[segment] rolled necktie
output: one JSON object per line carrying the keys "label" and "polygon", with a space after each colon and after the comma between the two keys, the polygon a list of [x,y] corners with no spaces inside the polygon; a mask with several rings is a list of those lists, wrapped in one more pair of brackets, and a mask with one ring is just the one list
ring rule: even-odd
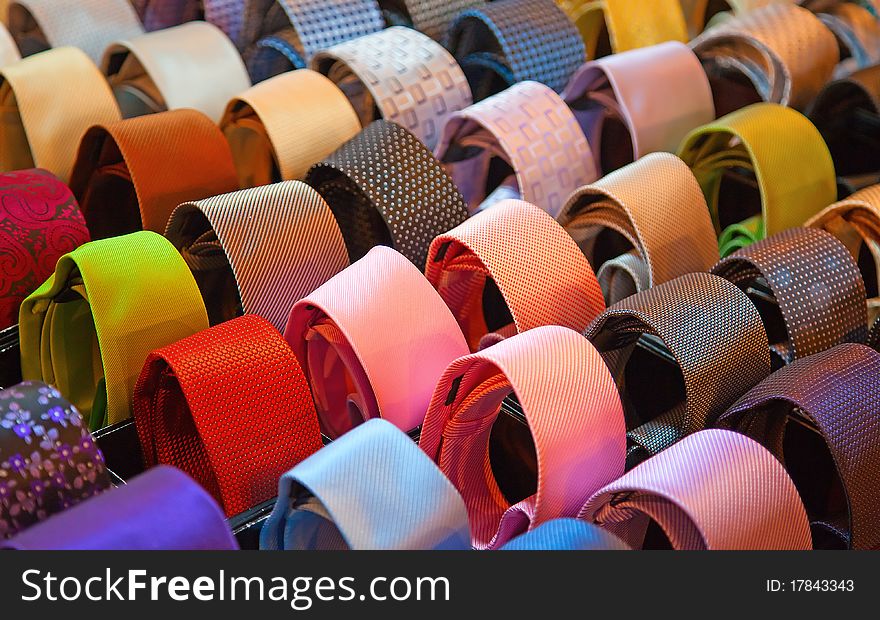
{"label": "rolled necktie", "polygon": [[369,125],[378,116],[401,125],[422,141],[431,150],[440,138],[440,132],[449,116],[472,103],[471,91],[464,74],[453,57],[439,44],[417,31],[401,26],[397,26],[342,43],[317,53],[311,60],[312,67],[326,75],[343,90],[357,111],[363,126]]}
{"label": "rolled necktie", "polygon": [[43,383],[26,381],[0,391],[0,547],[6,539],[78,503],[101,493],[111,486],[103,455],[92,439],[79,412],[54,388]]}
{"label": "rolled necktie", "polygon": [[438,378],[452,360],[467,354],[467,345],[450,311],[420,272],[398,252],[386,247],[377,247],[294,305],[284,333],[309,381],[323,433],[334,439],[367,420],[380,417],[409,432],[420,426]]}
{"label": "rolled necktie", "polygon": [[668,448],[684,437],[700,430],[770,373],[769,347],[760,315],[747,296],[730,282],[710,274],[693,272],[627,298],[611,306],[590,325],[585,334],[602,354],[621,392],[629,429],[628,465],[633,465]]}
{"label": "rolled necktie", "polygon": [[676,156],[666,153],[653,153],[574,192],[557,219],[579,245],[592,265],[599,266],[598,276],[607,303],[613,303],[638,292],[688,273],[706,271],[719,260],[718,247],[711,219],[700,187],[689,168]]}
{"label": "rolled necktie", "polygon": [[222,30],[237,47],[241,40],[245,9],[247,0],[202,0],[204,19]]}
{"label": "rolled necktie", "polygon": [[658,45],[616,54],[585,64],[574,74],[562,96],[571,107],[603,170],[608,173],[649,153],[660,151],[674,152],[689,131],[713,121],[715,117],[711,91],[701,64],[687,46],[679,42],[667,42]]}
{"label": "rolled necktie", "polygon": [[149,32],[168,28],[199,19],[201,15],[203,2],[199,0],[130,0],[142,22],[144,29]]}
{"label": "rolled necktie", "polygon": [[312,165],[325,158],[360,131],[361,126],[357,115],[345,96],[332,82],[317,72],[304,69],[281,74],[262,82],[239,94],[229,102],[220,125],[230,145],[242,188],[254,187],[284,180],[302,179]]}
{"label": "rolled necktie", "polygon": [[791,228],[732,254],[712,268],[712,272],[734,283],[750,295],[761,312],[776,367],[824,350],[844,342],[864,342],[867,334],[866,298],[865,287],[856,263],[844,245],[825,231],[809,228]]}
{"label": "rolled necktie", "polygon": [[[143,33],[143,28],[129,0],[17,0],[9,3],[9,28],[23,55],[27,56],[52,48],[69,46],[79,48],[89,56],[93,62],[98,63],[106,47],[115,40],[136,36]],[[63,92],[58,90],[59,83],[52,83],[54,93]],[[89,92],[83,88],[72,92]]]}
{"label": "rolled necktie", "polygon": [[274,497],[276,482],[284,472],[321,448],[322,444],[317,418],[306,379],[295,356],[275,328],[266,319],[248,314],[200,332],[151,353],[144,364],[133,395],[133,412],[146,466],[173,465],[190,475],[218,501],[229,518]]}
{"label": "rolled necktie", "polygon": [[124,116],[128,118],[168,110],[191,108],[204,113],[215,123],[220,121],[228,100],[251,86],[245,66],[233,44],[219,28],[205,22],[192,22],[183,25],[141,35],[125,40],[117,40],[108,47],[103,59],[102,68],[113,90]]}
{"label": "rolled necktie", "polygon": [[132,479],[126,484],[72,508],[5,543],[0,543],[0,548],[23,550],[238,550],[238,546],[216,502],[197,484],[181,472],[171,467],[160,466]]}
{"label": "rolled necktie", "polygon": [[166,236],[178,249],[193,273],[205,300],[211,322],[215,325],[244,313],[261,315],[282,332],[290,308],[295,302],[328,280],[348,265],[345,243],[330,210],[319,194],[303,182],[289,181],[213,197],[205,200],[182,204],[170,218]]}
{"label": "rolled necktie", "polygon": [[798,488],[812,522],[814,547],[821,548],[877,549],[880,545],[880,488],[875,484],[874,475],[880,465],[880,422],[877,405],[880,400],[880,353],[859,344],[844,344],[796,361],[775,373],[754,388],[719,418],[716,425],[742,432],[766,446],[783,462]]}
{"label": "rolled necktie", "polygon": [[[556,326],[544,326],[510,338],[483,351],[454,360],[440,378],[425,419],[419,446],[434,460],[463,496],[470,517],[473,546],[479,549],[495,548],[547,521],[562,517],[573,517],[592,492],[623,474],[625,455],[625,435],[624,418],[616,385],[595,348],[576,331]],[[502,400],[514,393],[527,420],[530,439],[522,439],[533,447],[536,473],[533,487],[516,495],[503,493],[505,469],[494,469],[492,444]]]}
{"label": "rolled necktie", "polygon": [[450,116],[444,128],[435,153],[461,191],[471,212],[486,208],[493,191],[507,185],[515,185],[517,196],[539,206],[555,217],[568,195],[581,185],[596,180],[599,175],[590,147],[574,116],[560,97],[551,89],[537,82],[522,82]]}
{"label": "rolled necktie", "polygon": [[[63,182],[67,181],[81,140],[87,129],[93,125],[118,121],[121,117],[115,100],[101,73],[82,51],[71,48],[62,48],[45,52],[0,69],[0,105],[5,110],[0,118],[0,171],[5,171],[39,167],[50,171]],[[88,97],[57,97],[58,92],[88,92]]]}
{"label": "rolled necktie", "polygon": [[[761,101],[778,103],[801,110],[808,105],[832,75],[839,60],[837,41],[831,31],[810,11],[789,3],[774,3],[729,19],[706,31],[691,43],[691,47],[703,63],[712,85],[718,114],[726,114],[751,103]],[[742,77],[749,82],[749,86],[744,85]]]}
{"label": "rolled necktie", "polygon": [[[680,0],[688,28],[689,38],[694,39],[706,28],[725,19],[729,19],[733,14],[740,15],[767,5],[777,3],[791,3],[793,0],[726,0],[722,3],[712,2],[708,0]],[[719,10],[726,4],[730,11]]]}
{"label": "rolled necktie", "polygon": [[128,235],[87,243],[60,258],[53,274],[22,303],[19,320],[20,327],[22,374],[25,379],[46,381],[65,394],[95,429],[129,418],[133,388],[148,353],[208,327],[206,313],[197,287],[182,258],[169,242],[155,233],[144,231]]}
{"label": "rolled necktie", "polygon": [[452,485],[407,435],[384,420],[370,420],[305,460],[281,477],[278,486],[278,500],[260,535],[260,548],[266,550],[470,550],[470,534],[467,511],[461,497]]}
{"label": "rolled necktie", "polygon": [[340,43],[381,30],[385,26],[381,12],[375,0],[336,0],[329,2],[322,0],[246,0],[245,17],[240,43],[252,80],[256,83],[289,70],[306,68],[312,57],[319,51]]}
{"label": "rolled necktie", "polygon": [[580,517],[605,528],[634,548],[643,548],[649,524],[658,525],[667,544],[676,550],[807,550],[812,548],[809,525],[803,504],[790,477],[772,454],[755,441],[736,433],[718,429],[702,431],[685,438],[662,453],[648,460],[596,493],[581,510]]}
{"label": "rolled necktie", "polygon": [[682,143],[678,154],[692,169],[702,188],[718,232],[720,252],[722,257],[763,238],[789,228],[799,226],[837,198],[834,167],[828,148],[817,130],[807,118],[792,109],[774,104],[756,104],[730,114],[691,132]]}
{"label": "rolled necktie", "polygon": [[394,248],[410,260],[420,269],[424,268],[430,242],[437,236],[462,223],[467,217],[467,209],[459,190],[427,148],[411,133],[395,123],[380,120],[374,122],[328,157],[311,168],[305,179],[329,204],[345,239],[351,261],[360,260],[373,246],[386,245]]}
{"label": "rolled necktie", "polygon": [[70,187],[77,197],[93,238],[98,239],[125,234],[143,229],[163,233],[172,212],[182,202],[204,198],[237,189],[237,180],[228,146],[222,134],[208,117],[195,110],[177,110],[93,126],[84,136],[71,176]]}
{"label": "rolled necktie", "polygon": [[0,67],[17,62],[22,58],[15,42],[5,25],[0,22]]}
{"label": "rolled necktie", "polygon": [[459,13],[466,9],[484,4],[484,0],[378,0],[386,21],[390,25],[397,25],[410,26],[439,42],[443,41],[447,34],[450,24]]}
{"label": "rolled necktie", "polygon": [[559,325],[582,331],[605,307],[600,286],[589,263],[572,239],[556,221],[535,206],[521,201],[505,200],[488,210],[476,215],[432,242],[425,274],[451,309],[473,352],[479,348],[483,339],[519,333],[546,325]]}
{"label": "rolled necktie", "polygon": [[629,550],[629,547],[614,535],[594,525],[581,520],[567,518],[551,520],[522,535],[515,538],[503,546],[500,550],[507,551],[557,551],[561,550],[580,551],[618,551]]}
{"label": "rolled necktie", "polygon": [[817,16],[832,32],[836,37],[844,56],[834,72],[835,77],[843,77],[857,70],[876,65],[880,60],[880,23],[877,16],[867,8],[851,2],[843,2],[823,9]]}
{"label": "rolled necktie", "polygon": [[464,71],[477,102],[519,82],[535,80],[560,93],[568,80],[585,58],[584,45],[574,25],[551,0],[499,0],[461,11],[450,27],[447,45]]}
{"label": "rolled necktie", "polygon": [[13,172],[0,175],[0,263],[3,267],[0,279],[0,330],[17,323],[20,303],[53,273],[57,259],[89,240],[89,233],[74,197],[65,185],[48,172],[39,169]]}

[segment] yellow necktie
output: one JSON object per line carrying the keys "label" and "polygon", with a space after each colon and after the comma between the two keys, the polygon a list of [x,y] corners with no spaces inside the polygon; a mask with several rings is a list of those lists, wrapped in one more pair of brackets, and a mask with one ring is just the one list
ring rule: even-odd
{"label": "yellow necktie", "polygon": [[19,51],[13,39],[5,25],[0,22],[0,67],[14,63],[21,59]]}

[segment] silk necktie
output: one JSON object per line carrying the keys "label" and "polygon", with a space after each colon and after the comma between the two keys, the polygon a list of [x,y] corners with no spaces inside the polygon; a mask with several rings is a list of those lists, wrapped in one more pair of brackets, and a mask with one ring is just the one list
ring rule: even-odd
{"label": "silk necktie", "polygon": [[241,39],[245,13],[246,0],[202,0],[205,21],[219,27],[238,47]]}
{"label": "silk necktie", "polygon": [[486,344],[498,337],[522,332],[545,325],[559,325],[582,331],[605,307],[600,286],[590,265],[576,244],[559,224],[536,206],[520,201],[505,200],[488,210],[477,214],[459,226],[436,238],[431,245],[425,275],[452,310],[472,350],[480,348],[482,339],[492,332]]}
{"label": "silk necktie", "polygon": [[202,198],[237,189],[237,180],[228,146],[221,133],[208,117],[194,110],[177,110],[94,126],[84,135],[69,185],[79,201],[91,234],[97,239],[138,231],[142,229],[162,233],[173,210],[182,202]]}
{"label": "silk necktie", "polygon": [[[836,199],[836,183],[833,163],[828,149],[816,128],[801,114],[789,108],[774,104],[756,104],[730,114],[691,132],[681,144],[679,155],[691,167],[703,190],[717,230],[720,234],[719,244],[722,257],[749,244],[786,229],[800,225]],[[749,176],[738,183],[729,175],[735,171]]]}
{"label": "silk necktie", "polygon": [[[494,548],[548,520],[575,515],[581,505],[596,489],[623,474],[625,455],[625,426],[620,400],[613,380],[596,349],[576,331],[556,326],[545,326],[512,337],[482,351],[453,361],[440,378],[425,419],[420,445],[462,494],[470,516],[473,545],[479,549]],[[503,398],[515,393],[526,419],[537,461],[537,478],[533,493],[526,497],[507,497],[501,490],[499,477],[504,473],[492,470],[490,441]]]}
{"label": "silk necktie", "polygon": [[629,432],[628,464],[632,466],[647,457],[661,452],[685,436],[705,428],[706,422],[719,414],[770,373],[769,345],[760,316],[746,295],[730,282],[711,274],[695,273],[680,277],[627,298],[611,306],[590,325],[585,334],[602,354],[617,382],[626,412]]}
{"label": "silk necktie", "polygon": [[870,331],[867,340],[867,345],[880,352],[880,316],[874,322],[873,326]]}
{"label": "silk necktie", "polygon": [[[114,40],[136,36],[143,33],[143,28],[134,9],[128,0],[78,0],[74,1],[44,0],[17,0],[10,3],[9,12],[9,28],[24,56],[28,56],[51,48],[71,46],[79,48],[89,56],[93,62],[99,62],[106,47]],[[58,84],[53,85],[57,90]]]}
{"label": "silk necktie", "polygon": [[199,19],[201,15],[203,2],[199,0],[130,0],[137,13],[146,31],[154,31],[172,27],[191,21]]}
{"label": "silk necktie", "polygon": [[161,464],[177,466],[191,476],[219,502],[227,516],[233,516],[273,497],[278,476],[322,447],[317,418],[306,379],[295,356],[275,328],[263,318],[248,314],[198,333],[151,353],[147,359],[133,393],[133,413],[147,468]]}
{"label": "silk necktie", "polygon": [[15,63],[21,59],[21,55],[15,42],[5,25],[0,22],[0,67]]}
{"label": "silk necktie", "polygon": [[602,526],[635,548],[642,548],[647,527],[652,522],[659,527],[674,550],[806,550],[812,548],[808,521],[803,504],[791,479],[773,455],[756,442],[739,434],[722,430],[706,430],[685,438],[662,453],[643,463],[594,495],[581,511],[580,517]]}
{"label": "silk necktie", "polygon": [[718,247],[711,219],[700,187],[689,168],[676,156],[666,153],[653,153],[589,185],[580,188],[569,198],[558,219],[584,252],[591,265],[599,266],[598,277],[607,302],[613,303],[628,296],[687,273],[706,271],[719,259]]}
{"label": "silk necktie", "polygon": [[715,116],[711,90],[700,63],[687,46],[678,42],[666,42],[658,45],[617,54],[584,64],[574,75],[563,93],[563,97],[572,109],[604,171],[608,172],[650,153],[658,151],[675,152],[688,131],[714,120]]}
{"label": "silk necktie", "polygon": [[516,185],[516,195],[541,207],[555,217],[568,195],[578,187],[594,180],[599,176],[589,145],[575,118],[562,99],[551,89],[537,82],[522,82],[450,116],[435,152],[454,181],[462,191],[471,212],[491,205],[486,199],[495,190],[506,185]]}
{"label": "silk necktie", "polygon": [[469,351],[455,319],[430,284],[412,264],[396,251],[381,245],[296,303],[291,310],[284,336],[296,355],[310,383],[323,433],[334,439],[366,420],[379,416],[405,431],[410,431],[420,426],[436,381],[450,362]]}
{"label": "silk necktie", "polygon": [[843,244],[825,231],[807,228],[792,228],[733,253],[713,267],[712,272],[732,282],[751,295],[763,316],[776,367],[821,351],[843,342],[864,342],[867,334],[866,300],[865,287],[856,263]]}
{"label": "silk necktie", "polygon": [[378,0],[387,24],[410,26],[439,42],[443,41],[447,34],[449,26],[456,16],[465,9],[482,5],[485,0]]}
{"label": "silk necktie", "polygon": [[134,234],[87,243],[60,258],[53,275],[22,303],[20,315],[22,374],[25,379],[42,380],[54,385],[81,411],[92,429],[115,423],[130,417],[131,394],[148,352],[207,328],[207,315],[197,287],[182,258],[168,241],[155,233],[143,231]]}
{"label": "silk necktie", "polygon": [[262,315],[281,332],[292,304],[325,282],[349,264],[343,238],[327,204],[311,187],[297,180],[217,196],[180,206],[170,218],[166,236],[180,251],[194,274],[205,301],[213,325],[244,313]]}
{"label": "silk necktie", "polygon": [[57,259],[89,240],[89,233],[74,197],[65,185],[45,170],[25,170],[0,175],[0,262],[3,266],[0,276],[0,330],[17,323],[20,303],[54,272]]}
{"label": "silk necktie", "polygon": [[817,16],[836,36],[840,48],[846,56],[836,68],[834,73],[835,77],[844,77],[857,70],[875,65],[880,61],[880,24],[877,17],[866,8],[850,2],[845,2],[824,8]]}
{"label": "silk necktie", "polygon": [[[101,73],[82,51],[70,47],[45,52],[0,69],[0,105],[4,113],[0,117],[0,172],[35,167],[47,169],[63,182],[67,181],[82,137],[93,124],[110,123],[120,119],[120,113],[112,94]],[[88,93],[87,96],[58,96],[58,92],[75,93]]]}
{"label": "silk necktie", "polygon": [[307,459],[282,476],[278,485],[278,500],[272,513],[261,531],[260,548],[266,550],[461,550],[471,548],[467,509],[457,491],[436,467],[405,434],[386,421],[371,419]]}
{"label": "silk necktie", "polygon": [[358,260],[376,245],[385,245],[395,248],[409,259],[420,269],[424,267],[429,245],[434,237],[458,225],[467,218],[466,206],[456,186],[427,148],[411,133],[395,123],[381,120],[374,122],[328,157],[311,168],[305,180],[323,196],[333,211],[346,242],[351,261]]}
{"label": "silk necktie", "polygon": [[242,187],[253,187],[283,180],[302,179],[312,165],[326,157],[359,132],[361,127],[358,117],[345,96],[332,82],[317,72],[304,69],[285,73],[262,82],[239,94],[229,102],[220,125],[230,145]]}
{"label": "silk necktie", "polygon": [[553,551],[566,550],[589,551],[621,551],[630,549],[620,539],[606,531],[594,525],[581,520],[567,518],[550,520],[524,534],[515,538],[503,546],[500,550],[509,551]]}
{"label": "silk necktie", "polygon": [[229,99],[248,88],[250,83],[246,68],[234,45],[219,28],[204,22],[193,22],[172,28],[145,34],[126,40],[118,40],[107,48],[102,67],[126,118],[168,110],[191,108],[201,111],[215,122],[219,122]]}
{"label": "silk necktie", "polygon": [[[710,0],[680,0],[688,26],[689,38],[695,38],[707,27],[731,17],[731,13],[727,11],[720,11],[719,8],[725,4],[731,9],[733,14],[739,15],[773,3],[791,3],[793,0],[726,0],[722,3],[712,2],[710,7]],[[710,8],[716,12],[709,14]]]}
{"label": "silk necktie", "polygon": [[559,93],[576,69],[585,59],[584,45],[575,27],[551,0],[500,0],[462,11],[450,27],[447,45],[463,69],[477,101],[485,98],[519,82],[530,80],[545,84]]}
{"label": "silk necktie", "polygon": [[38,382],[24,382],[0,391],[0,542],[73,505],[100,493],[110,487],[110,480],[104,464],[104,457],[84,426],[82,416],[54,387]]}
{"label": "silk necktie", "polygon": [[435,147],[442,128],[449,115],[464,108],[472,103],[471,91],[464,74],[453,57],[440,45],[428,37],[410,28],[398,26],[336,45],[316,54],[311,61],[312,66],[330,77],[346,94],[358,113],[362,125],[366,126],[378,116],[401,125],[418,138],[430,149]]}
{"label": "silk necktie", "polygon": [[171,467],[158,467],[132,479],[127,484],[80,504],[3,544],[0,548],[27,550],[238,550],[238,545],[232,535],[220,509],[209,495],[183,473]]}
{"label": "silk necktie", "polygon": [[[783,462],[794,478],[812,521],[815,547],[880,549],[880,489],[873,479],[880,466],[880,416],[876,407],[880,399],[880,354],[860,344],[844,344],[812,356],[797,360],[756,386],[718,420],[718,426],[739,430],[765,445]],[[816,448],[815,428],[823,445]]]}

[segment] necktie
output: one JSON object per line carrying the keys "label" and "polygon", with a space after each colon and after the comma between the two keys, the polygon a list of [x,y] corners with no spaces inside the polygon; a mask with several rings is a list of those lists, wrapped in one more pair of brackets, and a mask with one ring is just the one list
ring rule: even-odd
{"label": "necktie", "polygon": [[467,511],[461,498],[450,483],[409,437],[389,423],[381,420],[370,420],[302,462],[280,478],[278,486],[278,500],[272,513],[261,530],[260,549],[268,550],[462,550],[471,548]]}
{"label": "necktie", "polygon": [[110,479],[105,468],[103,455],[90,436],[78,411],[54,387],[38,382],[24,382],[0,391],[0,542],[73,505],[100,493],[110,487]]}
{"label": "necktie", "polygon": [[[696,38],[703,30],[720,21],[731,17],[731,13],[724,11],[718,11],[718,3],[710,4],[710,0],[680,0],[688,26],[689,39]],[[724,4],[728,5],[733,14],[739,15],[773,3],[789,3],[793,0],[724,0]],[[710,14],[709,9],[717,11]]]}
{"label": "necktie", "polygon": [[467,219],[467,210],[461,195],[453,182],[427,148],[407,130],[394,123],[380,120],[374,122],[328,157],[311,168],[306,179],[329,204],[339,224],[352,261],[360,259],[375,245],[387,245],[396,249],[420,268],[424,267],[429,245],[434,237],[445,232]]}
{"label": "necktie", "polygon": [[[786,3],[768,5],[729,19],[706,31],[690,44],[704,65],[712,85],[718,114],[726,114],[746,104],[758,101],[774,102],[800,109],[805,108],[831,76],[839,60],[838,46],[834,36],[822,22],[808,10]],[[747,89],[741,81],[743,77],[752,85]]]}
{"label": "necktie", "polygon": [[319,51],[340,43],[381,30],[385,25],[376,0],[260,0],[246,0],[245,20],[240,41],[252,80],[256,83],[289,70],[305,68],[313,56]]}
{"label": "necktie", "polygon": [[22,58],[15,42],[5,25],[0,22],[0,67],[17,62]]}
{"label": "necktie", "polygon": [[212,325],[245,313],[263,316],[281,332],[291,305],[347,266],[348,262],[344,241],[326,203],[311,187],[297,180],[212,197],[208,199],[181,205],[170,218],[166,236],[180,251],[194,274],[205,300]]}
{"label": "necktie", "polygon": [[191,21],[199,19],[203,2],[199,0],[131,0],[131,3],[137,12],[146,31],[154,31],[172,27]]}
{"label": "necktie", "polygon": [[[74,2],[64,2],[60,8],[58,0],[19,0],[9,3],[9,28],[23,54],[27,56],[52,48],[71,46],[79,48],[95,62],[99,62],[106,47],[114,40],[136,36],[143,33],[143,28],[134,9],[128,0],[78,0]],[[52,85],[57,88],[57,83]]]}
{"label": "necktie", "polygon": [[812,548],[807,516],[794,484],[779,462],[757,442],[733,432],[721,430],[706,430],[685,438],[662,453],[648,460],[596,493],[582,509],[580,517],[597,524],[617,535],[633,548],[642,548],[647,526],[652,522],[660,528],[674,550],[806,550]]}
{"label": "necktie", "polygon": [[569,198],[558,219],[583,250],[591,265],[599,266],[598,277],[608,303],[613,303],[635,293],[688,273],[706,271],[719,260],[718,248],[712,223],[701,189],[689,168],[676,156],[666,153],[653,153],[608,175],[592,184],[580,188]]}
{"label": "necktie", "polygon": [[363,126],[369,125],[378,116],[401,125],[418,138],[430,149],[436,145],[440,132],[448,116],[472,103],[471,92],[464,74],[452,56],[440,45],[428,37],[410,28],[397,26],[336,45],[316,54],[312,60],[312,66],[328,76],[345,92],[357,111]]}
{"label": "necktie", "polygon": [[608,172],[650,153],[658,151],[675,152],[688,131],[714,120],[715,116],[711,90],[700,63],[687,46],[678,42],[666,42],[658,45],[617,54],[584,64],[574,75],[562,95],[572,109],[604,171]]}
{"label": "necktie", "polygon": [[237,181],[229,149],[221,133],[208,117],[194,110],[178,110],[93,126],[84,136],[71,176],[70,187],[78,199],[92,236],[97,239],[138,231],[142,229],[162,233],[173,210],[182,202],[202,198],[237,189]]}
{"label": "necktie", "polygon": [[0,330],[17,323],[20,303],[53,272],[58,258],[89,240],[89,234],[75,199],[66,186],[44,170],[25,170],[0,175],[0,261],[4,265],[0,277]]}
{"label": "necktie", "polygon": [[467,353],[467,346],[452,314],[421,273],[398,252],[380,245],[295,304],[291,310],[284,336],[296,355],[309,381],[324,434],[336,438],[367,419],[382,417],[404,431],[410,431],[420,426],[437,379],[451,361]]}
{"label": "necktie", "polygon": [[202,0],[204,19],[222,30],[234,44],[239,45],[242,34],[246,0]]}
{"label": "necktie", "polygon": [[447,34],[449,26],[456,16],[465,9],[482,5],[484,0],[380,0],[379,4],[388,23],[397,25],[410,26],[439,42],[443,41]]}
{"label": "necktie", "polygon": [[[111,92],[99,70],[81,51],[71,48],[64,48],[45,52],[0,69],[0,104],[4,109],[0,134],[0,170],[5,171],[36,167],[47,169],[65,183],[68,179],[81,138],[91,125],[114,122],[120,119],[120,113]],[[85,96],[59,97],[58,92],[77,93],[89,93]]]}
{"label": "necktie", "polygon": [[515,538],[503,546],[500,550],[513,551],[553,551],[566,550],[589,551],[621,551],[630,549],[620,539],[606,531],[592,524],[580,520],[567,518],[551,520],[522,535]]}
{"label": "necktie", "polygon": [[574,116],[560,97],[551,89],[537,82],[522,82],[450,116],[435,152],[454,181],[462,191],[470,211],[476,211],[494,190],[508,184],[516,185],[518,196],[541,207],[555,217],[568,195],[578,187],[594,180],[599,176],[589,145]]}
{"label": "necktie", "polygon": [[669,447],[686,436],[705,428],[707,422],[725,410],[741,396],[770,373],[769,347],[760,316],[748,297],[734,285],[719,277],[703,273],[695,273],[680,277],[625,299],[611,306],[592,323],[585,333],[603,356],[618,384],[626,412],[629,432],[628,464],[632,465]]}
{"label": "necktie", "polygon": [[171,244],[156,233],[144,232],[87,243],[60,258],[53,274],[21,304],[20,321],[22,372],[25,379],[45,381],[57,387],[84,414],[92,430],[130,418],[130,403],[135,381],[149,352],[208,327],[207,319],[198,289],[183,260]]}
{"label": "necktie", "polygon": [[312,165],[326,157],[359,132],[361,128],[358,117],[345,96],[332,82],[317,72],[304,69],[285,73],[262,82],[241,93],[230,101],[220,125],[230,145],[242,187],[253,187],[283,180],[302,179]]}
{"label": "necktie", "polygon": [[[721,257],[725,256],[742,247],[783,230],[800,225],[837,198],[834,168],[828,149],[815,127],[801,114],[789,108],[773,104],[756,104],[730,114],[691,132],[681,144],[679,155],[692,169],[702,188],[718,232]],[[741,177],[746,175],[742,180],[731,177],[734,172]]]}
{"label": "necktie", "polygon": [[850,2],[846,2],[824,8],[817,16],[831,31],[836,36],[839,46],[846,56],[835,69],[835,77],[843,77],[857,70],[875,65],[880,61],[880,24],[877,17],[866,8]]}
{"label": "necktie", "polygon": [[873,326],[870,331],[869,335],[867,339],[867,345],[880,352],[880,316],[874,322]]}
{"label": "necktie", "polygon": [[[880,398],[880,354],[860,344],[844,344],[797,361],[775,373],[754,388],[718,419],[717,425],[743,432],[767,447],[783,462],[794,478],[811,518],[815,545],[861,549],[880,548],[880,488],[875,484],[874,475],[880,465],[880,420],[877,409]],[[818,450],[813,445],[816,439],[813,430],[817,431],[824,446]],[[804,432],[802,424],[808,424],[813,428]]]}
{"label": "necktie", "polygon": [[[856,263],[844,245],[825,231],[807,228],[792,228],[733,253],[713,267],[712,272],[732,282],[751,295],[764,316],[765,327],[771,340],[771,351],[778,366],[821,351],[843,342],[864,342],[867,333],[866,300],[865,287]],[[767,296],[773,301],[768,306]]]}
{"label": "necktie", "polygon": [[450,27],[447,45],[465,72],[477,102],[521,81],[538,81],[559,92],[585,58],[584,46],[575,27],[551,0],[499,0],[461,11]]}
{"label": "necktie", "polygon": [[503,335],[523,332],[543,325],[559,325],[582,331],[604,308],[602,293],[592,269],[583,254],[571,238],[557,222],[535,206],[521,201],[505,200],[488,210],[477,214],[459,226],[436,238],[431,245],[425,274],[453,312],[472,350],[479,349],[481,340],[491,331]]}
{"label": "necktie", "polygon": [[127,484],[76,506],[7,542],[2,548],[24,550],[238,550],[238,546],[218,506],[210,496],[184,474],[170,467],[158,467],[132,479]]}
{"label": "necktie", "polygon": [[[596,489],[623,474],[625,446],[624,418],[618,393],[612,378],[595,348],[576,331],[556,326],[544,326],[510,338],[482,351],[456,360],[443,372],[426,415],[419,446],[434,460],[463,496],[470,517],[473,545],[479,549],[499,547],[516,536],[554,518],[575,516],[579,507]],[[490,441],[503,398],[514,392],[526,418],[537,461],[537,478],[534,493],[526,497],[507,497],[501,490],[500,472],[493,471]]]}
{"label": "necktie", "polygon": [[276,329],[264,319],[248,314],[195,334],[150,354],[138,379],[133,396],[133,413],[147,468],[161,464],[177,466],[191,476],[217,500],[228,516],[233,516],[273,497],[278,477],[322,446],[316,414],[306,380],[295,357]]}
{"label": "necktie", "polygon": [[168,110],[191,108],[201,111],[215,122],[219,122],[229,99],[248,88],[250,83],[246,68],[234,45],[219,28],[204,22],[192,22],[172,28],[140,35],[127,40],[117,40],[107,48],[102,67],[126,118]]}

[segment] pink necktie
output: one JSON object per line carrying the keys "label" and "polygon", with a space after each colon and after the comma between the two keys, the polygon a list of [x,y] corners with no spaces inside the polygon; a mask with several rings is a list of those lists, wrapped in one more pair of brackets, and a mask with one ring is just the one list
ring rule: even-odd
{"label": "pink necktie", "polygon": [[[457,359],[448,367],[439,382],[425,420],[419,445],[440,467],[462,495],[469,511],[474,546],[481,549],[497,547],[547,520],[575,515],[585,499],[601,486],[623,474],[626,444],[622,406],[614,381],[596,349],[578,333],[562,327],[546,326],[517,335],[481,352]],[[529,497],[508,499],[501,490],[490,461],[489,444],[503,398],[514,392],[527,419],[537,458],[537,491]]]}

